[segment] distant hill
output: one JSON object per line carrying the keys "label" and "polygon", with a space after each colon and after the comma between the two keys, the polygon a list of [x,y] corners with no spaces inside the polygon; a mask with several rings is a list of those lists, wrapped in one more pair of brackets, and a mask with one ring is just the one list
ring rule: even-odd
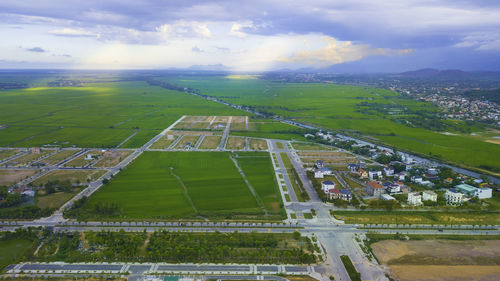
{"label": "distant hill", "polygon": [[230,69],[230,68],[222,64],[216,64],[212,65],[193,65],[185,69],[187,70],[206,71],[229,71]]}
{"label": "distant hill", "polygon": [[469,73],[459,70],[453,69],[445,70],[441,70],[430,68],[425,68],[427,69],[422,69],[413,71],[409,71],[398,74],[401,76],[408,77],[418,77],[425,78],[432,77],[453,78],[464,76],[465,76]]}

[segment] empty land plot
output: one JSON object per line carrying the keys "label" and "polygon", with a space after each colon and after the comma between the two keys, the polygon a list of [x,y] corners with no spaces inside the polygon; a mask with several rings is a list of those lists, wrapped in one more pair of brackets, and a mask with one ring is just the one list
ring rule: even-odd
{"label": "empty land plot", "polygon": [[221,136],[205,136],[199,147],[199,149],[216,149],[220,143],[222,138]]}
{"label": "empty land plot", "polygon": [[179,122],[185,122],[190,123],[195,121],[199,119],[200,116],[186,116]]}
{"label": "empty land plot", "polygon": [[266,150],[268,149],[268,145],[266,140],[264,139],[256,139],[250,138],[249,141],[249,145],[250,149],[255,150]]}
{"label": "empty land plot", "polygon": [[208,127],[210,123],[208,122],[197,122],[192,125],[191,129],[206,130]]}
{"label": "empty land plot", "polygon": [[5,170],[0,170],[0,186],[8,186],[16,183],[26,178],[30,177],[39,172],[39,170],[21,170],[3,169]]}
{"label": "empty land plot", "polygon": [[113,167],[117,165],[133,152],[133,150],[116,150],[114,151],[110,151],[106,153],[104,153],[100,160],[92,166],[95,167]]}
{"label": "empty land plot", "polygon": [[31,153],[31,152],[27,154],[12,160],[6,163],[5,164],[9,166],[19,167],[24,166],[41,158],[48,155],[49,154],[55,152],[52,150],[44,150],[39,153]]}
{"label": "empty land plot", "polygon": [[187,146],[194,146],[194,145],[200,137],[199,135],[184,135],[178,143],[177,142],[176,148],[179,149],[183,149]]}
{"label": "empty land plot", "polygon": [[246,123],[247,117],[245,116],[233,116],[231,122],[230,129],[233,130],[245,130],[246,128]]}
{"label": "empty land plot", "polygon": [[221,152],[148,152],[144,153],[133,163],[91,197],[89,202],[81,211],[93,213],[96,218],[103,218],[102,214],[94,212],[96,204],[114,202],[118,207],[119,211],[104,216],[137,219],[146,218],[151,219],[192,218],[198,215],[209,217],[218,217],[259,216],[263,214],[235,166],[229,157],[229,153]]}
{"label": "empty land plot", "polygon": [[174,129],[188,129],[192,127],[190,126],[194,123],[192,122],[190,122],[180,121],[182,122],[178,122],[173,128]]}
{"label": "empty land plot", "polygon": [[19,152],[19,150],[13,149],[2,149],[4,150],[0,150],[0,161],[8,158],[12,156],[13,156]]}
{"label": "empty land plot", "polygon": [[47,174],[35,180],[33,183],[34,186],[42,186],[49,182],[58,181],[63,182],[68,181],[74,184],[78,184],[95,181],[107,172],[104,170],[53,170]]}
{"label": "empty land plot", "polygon": [[54,165],[75,154],[80,150],[75,149],[71,149],[69,150],[62,150],[42,160],[41,162],[45,163],[47,165]]}
{"label": "empty land plot", "polygon": [[374,243],[371,245],[373,252],[381,263],[388,265],[391,269],[393,277],[401,280],[497,280],[500,269],[500,263],[499,259],[500,253],[500,240],[444,240],[434,239],[432,240],[412,240],[408,241],[392,240],[385,240]]}
{"label": "empty land plot", "polygon": [[200,116],[200,120],[199,118],[198,122],[210,122],[216,117],[214,116]]}
{"label": "empty land plot", "polygon": [[47,195],[41,196],[37,196],[35,205],[41,208],[58,208],[68,201],[69,200],[78,193],[81,189],[77,188],[76,188],[70,192],[58,192]]}
{"label": "empty land plot", "polygon": [[243,150],[245,147],[245,138],[243,137],[229,137],[227,140],[225,147],[226,149],[233,150]]}
{"label": "empty land plot", "polygon": [[300,156],[309,157],[325,157],[339,158],[350,157],[354,157],[352,154],[344,152],[333,152],[326,151],[322,152],[298,152],[299,157]]}
{"label": "empty land plot", "polygon": [[167,149],[178,137],[179,136],[169,134],[169,135],[162,136],[162,137],[158,139],[155,143],[152,144],[150,148],[153,149]]}
{"label": "empty land plot", "polygon": [[68,167],[83,167],[91,163],[95,158],[88,160],[84,159],[89,155],[91,154],[95,157],[99,157],[101,156],[103,152],[100,150],[91,150],[93,151],[89,151],[68,162],[63,166]]}
{"label": "empty land plot", "polygon": [[304,151],[332,151],[337,150],[336,148],[320,144],[314,143],[308,143],[296,142],[292,142],[292,145],[295,150]]}
{"label": "empty land plot", "polygon": [[215,122],[219,123],[223,123],[227,124],[228,120],[229,122],[229,117],[231,116],[217,116],[214,121]]}
{"label": "empty land plot", "polygon": [[269,154],[265,152],[238,152],[238,156],[236,158],[239,165],[253,188],[263,202],[266,209],[269,213],[282,216],[284,215],[283,210],[280,204],[281,202],[281,197],[271,160]]}

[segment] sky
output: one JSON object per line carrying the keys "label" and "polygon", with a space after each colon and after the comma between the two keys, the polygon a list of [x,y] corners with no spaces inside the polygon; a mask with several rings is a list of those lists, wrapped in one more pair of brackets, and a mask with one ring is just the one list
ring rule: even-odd
{"label": "sky", "polygon": [[214,67],[235,71],[254,72],[286,69],[343,72],[395,72],[426,68],[500,71],[500,1],[430,0],[351,0],[347,1],[327,0],[255,0],[249,1],[133,0],[1,0],[0,5],[0,68],[127,69],[155,69],[186,68],[194,65]]}

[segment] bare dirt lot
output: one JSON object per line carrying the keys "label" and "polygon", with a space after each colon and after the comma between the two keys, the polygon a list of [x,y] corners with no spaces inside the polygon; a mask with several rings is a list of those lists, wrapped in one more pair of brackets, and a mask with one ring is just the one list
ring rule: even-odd
{"label": "bare dirt lot", "polygon": [[21,180],[27,177],[29,177],[37,173],[39,171],[37,170],[0,170],[0,186],[5,185],[10,185],[16,183]]}
{"label": "bare dirt lot", "polygon": [[199,147],[199,149],[213,149],[217,148],[222,138],[221,136],[205,136]]}
{"label": "bare dirt lot", "polygon": [[166,149],[176,140],[178,136],[174,136],[169,139],[168,135],[164,136],[163,136],[156,141],[156,142],[152,144],[150,148],[155,149]]}
{"label": "bare dirt lot", "polygon": [[243,150],[245,146],[245,138],[241,137],[229,137],[226,143],[226,149],[235,150]]}
{"label": "bare dirt lot", "polygon": [[100,160],[92,166],[97,167],[113,167],[117,165],[133,152],[133,150],[114,150],[116,151],[111,151],[104,153]]}
{"label": "bare dirt lot", "polygon": [[412,241],[384,240],[371,245],[374,253],[381,263],[389,266],[395,278],[401,280],[498,280],[498,274],[500,274],[500,240],[470,240],[466,241],[444,240],[416,240]]}
{"label": "bare dirt lot", "polygon": [[79,184],[77,183],[83,184],[88,181],[92,181],[96,180],[107,172],[103,170],[53,170],[47,174],[35,180],[33,183],[34,186],[41,186],[48,182],[57,180],[63,182],[68,180],[73,184]]}
{"label": "bare dirt lot", "polygon": [[267,141],[263,139],[249,139],[249,143],[250,149],[255,150],[267,150],[268,148]]}

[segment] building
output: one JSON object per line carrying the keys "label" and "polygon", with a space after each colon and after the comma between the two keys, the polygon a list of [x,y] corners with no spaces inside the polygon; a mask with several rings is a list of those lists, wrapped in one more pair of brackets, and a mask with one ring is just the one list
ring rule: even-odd
{"label": "building", "polygon": [[407,172],[403,171],[397,174],[396,175],[397,179],[401,181],[407,180],[406,179],[406,178],[408,174]]}
{"label": "building", "polygon": [[437,194],[433,191],[429,190],[425,190],[424,192],[423,190],[422,199],[424,201],[431,201],[436,202],[437,200]]}
{"label": "building", "polygon": [[340,199],[341,197],[341,195],[340,190],[339,190],[335,188],[334,189],[330,189],[328,195],[330,200]]}
{"label": "building", "polygon": [[358,176],[363,179],[368,178],[368,174],[364,169],[360,168],[358,171]]}
{"label": "building", "polygon": [[315,167],[318,169],[324,168],[324,162],[320,160],[317,160],[315,163]]}
{"label": "building", "polygon": [[324,178],[324,176],[320,169],[315,169],[314,172],[314,177],[317,178]]}
{"label": "building", "polygon": [[445,199],[447,204],[450,205],[460,205],[463,203],[464,195],[458,191],[454,189],[448,189],[445,193]]}
{"label": "building", "polygon": [[345,201],[349,201],[349,203],[352,199],[352,192],[348,189],[340,189],[340,196],[341,196],[340,198]]}
{"label": "building", "polygon": [[384,193],[384,189],[382,185],[378,182],[374,181],[370,181],[367,185],[367,189],[366,190],[368,194],[375,197],[379,197]]}
{"label": "building", "polygon": [[41,152],[41,148],[39,147],[35,147],[31,148],[31,153],[36,154],[40,154]]}
{"label": "building", "polygon": [[352,173],[356,173],[359,168],[359,166],[357,164],[351,163],[349,164],[348,165],[348,170]]}
{"label": "building", "polygon": [[459,192],[466,194],[471,197],[477,197],[480,199],[484,199],[491,198],[492,196],[492,189],[487,187],[479,188],[466,184],[460,184],[454,187]]}
{"label": "building", "polygon": [[401,186],[395,183],[391,184],[387,187],[385,188],[387,193],[392,194],[402,193],[401,192]]}
{"label": "building", "polygon": [[422,205],[422,196],[417,192],[411,192],[413,193],[408,193],[408,200],[407,200],[409,205],[418,206]]}
{"label": "building", "polygon": [[332,175],[332,171],[331,168],[327,167],[324,167],[319,170],[324,174],[322,175]]}
{"label": "building", "polygon": [[93,160],[94,159],[94,155],[90,153],[86,155],[84,159],[85,160]]}
{"label": "building", "polygon": [[320,184],[322,184],[322,189],[325,194],[329,194],[328,193],[330,189],[334,189],[335,187],[335,183],[333,181],[327,180],[328,181],[324,181]]}
{"label": "building", "polygon": [[390,167],[385,167],[384,170],[385,175],[389,177],[394,176],[394,168]]}
{"label": "building", "polygon": [[381,179],[382,177],[382,171],[370,170],[368,174],[370,179],[373,180],[377,179]]}

